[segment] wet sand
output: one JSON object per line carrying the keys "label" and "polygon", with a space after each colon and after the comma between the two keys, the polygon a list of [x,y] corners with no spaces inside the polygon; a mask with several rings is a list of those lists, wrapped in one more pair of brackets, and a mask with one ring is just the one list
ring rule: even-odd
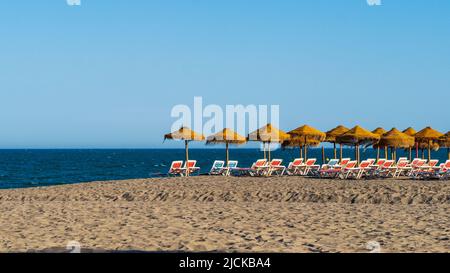
{"label": "wet sand", "polygon": [[78,241],[83,249],[130,251],[199,251],[254,252],[369,252],[367,242],[378,242],[381,252],[450,252],[450,181],[379,180],[359,181],[322,180],[297,177],[253,178],[193,177],[188,179],[180,178],[132,180],[108,182],[95,182],[72,185],[0,191],[0,252],[39,251],[49,249],[64,249],[69,241]]}

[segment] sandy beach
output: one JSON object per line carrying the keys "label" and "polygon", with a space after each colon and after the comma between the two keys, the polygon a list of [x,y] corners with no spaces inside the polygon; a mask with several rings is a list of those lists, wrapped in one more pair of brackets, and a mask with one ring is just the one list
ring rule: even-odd
{"label": "sandy beach", "polygon": [[0,252],[45,251],[51,249],[65,249],[68,241],[78,241],[83,249],[132,251],[191,251],[260,252],[368,252],[367,243],[372,241],[379,242],[382,252],[450,252],[450,183],[443,181],[380,180],[358,181],[322,180],[296,177],[254,178],[206,177],[147,179],[89,183],[39,188],[0,190]]}

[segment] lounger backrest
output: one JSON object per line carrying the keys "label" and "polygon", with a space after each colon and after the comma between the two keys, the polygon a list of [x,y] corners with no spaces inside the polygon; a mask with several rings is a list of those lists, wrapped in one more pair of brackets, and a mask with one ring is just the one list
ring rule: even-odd
{"label": "lounger backrest", "polygon": [[341,161],[340,165],[344,166],[345,165],[349,163],[350,162],[350,158],[343,158]]}
{"label": "lounger backrest", "polygon": [[374,159],[367,159],[366,161],[370,162],[369,163],[369,165],[373,165],[374,164],[376,160]]}
{"label": "lounger backrest", "polygon": [[382,166],[386,161],[386,159],[379,159],[377,163],[375,164],[378,166]]}
{"label": "lounger backrest", "polygon": [[176,169],[180,169],[182,167],[183,163],[183,161],[173,161],[171,164],[171,166],[169,170],[169,172],[170,172]]}
{"label": "lounger backrest", "polygon": [[397,162],[398,165],[401,161],[408,161],[408,158],[406,157],[400,157]]}
{"label": "lounger backrest", "polygon": [[444,166],[444,168],[448,168],[446,169],[450,168],[450,160],[447,160]]}
{"label": "lounger backrest", "polygon": [[306,163],[307,166],[311,166],[315,164],[317,160],[318,159],[313,158],[312,159],[308,159]]}
{"label": "lounger backrest", "polygon": [[430,160],[429,165],[431,167],[433,167],[437,165],[439,161],[440,160]]}
{"label": "lounger backrest", "polygon": [[256,168],[265,166],[267,161],[266,159],[259,159],[261,160],[257,160],[254,164],[254,168],[255,166]]}
{"label": "lounger backrest", "polygon": [[383,163],[383,168],[390,168],[394,163],[394,161],[392,160],[386,160],[384,164]]}
{"label": "lounger backrest", "polygon": [[339,160],[337,159],[331,159],[328,163],[327,165],[330,166],[334,166],[338,164],[339,162]]}
{"label": "lounger backrest", "polygon": [[366,168],[370,166],[371,165],[370,161],[363,161],[361,162],[359,167],[362,168]]}
{"label": "lounger backrest", "polygon": [[353,168],[357,165],[357,161],[350,161],[346,164],[346,168]]}
{"label": "lounger backrest", "polygon": [[404,160],[402,161],[400,161],[397,166],[398,167],[403,168],[407,166],[408,165],[408,161]]}
{"label": "lounger backrest", "polygon": [[412,161],[411,165],[412,163],[412,166],[416,166],[421,160],[422,159],[416,158]]}
{"label": "lounger backrest", "polygon": [[421,161],[417,162],[416,167],[420,167],[423,166],[426,162],[426,160],[419,160]]}
{"label": "lounger backrest", "polygon": [[[194,168],[196,165],[197,161],[195,160],[189,160],[188,163],[188,167],[190,168]],[[185,166],[186,168],[186,164],[185,162]]]}
{"label": "lounger backrest", "polygon": [[282,161],[281,159],[273,159],[270,164],[270,166],[275,167],[277,167],[281,165]]}
{"label": "lounger backrest", "polygon": [[303,161],[303,158],[296,158],[298,159],[294,159],[294,161],[289,165],[292,167],[296,167],[302,165]]}
{"label": "lounger backrest", "polygon": [[217,160],[215,161],[214,162],[212,166],[211,171],[216,171],[222,169],[224,167],[225,163],[224,161]]}
{"label": "lounger backrest", "polygon": [[231,168],[236,168],[238,165],[238,161],[229,161],[228,163],[228,167]]}

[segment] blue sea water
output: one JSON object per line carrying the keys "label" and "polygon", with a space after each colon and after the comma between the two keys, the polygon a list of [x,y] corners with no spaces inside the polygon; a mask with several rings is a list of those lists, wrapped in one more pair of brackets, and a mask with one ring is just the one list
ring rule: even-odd
{"label": "blue sea water", "polygon": [[[80,149],[78,150],[0,150],[0,189],[56,185],[83,182],[127,179],[157,177],[166,174],[172,160],[183,160],[185,155],[184,149],[104,149],[92,150]],[[217,159],[223,160],[225,153],[225,149],[190,149],[190,159],[196,159],[202,173],[207,173],[211,167],[212,162]],[[262,157],[262,152],[258,149],[230,149],[230,159],[238,160],[241,167],[248,167],[257,159]],[[299,153],[298,149],[272,151],[272,158],[282,158],[286,164],[294,158],[298,157]],[[438,159],[442,162],[446,160],[447,150],[432,151],[432,157]],[[309,149],[308,157],[316,157],[321,164],[322,153],[321,149]],[[376,158],[376,150],[366,149],[361,152],[361,158]],[[353,149],[344,149],[344,157],[353,157],[354,153]],[[325,149],[326,157],[331,158],[333,154],[333,149]],[[398,156],[406,156],[406,152],[398,149]]]}

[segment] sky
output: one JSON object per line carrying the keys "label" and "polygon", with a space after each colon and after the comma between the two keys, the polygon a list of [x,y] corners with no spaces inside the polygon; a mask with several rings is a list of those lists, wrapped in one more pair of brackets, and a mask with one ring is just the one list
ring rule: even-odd
{"label": "sky", "polygon": [[[204,104],[280,105],[280,128],[288,131],[306,123],[326,132],[339,124],[351,127],[357,124],[371,130],[377,127],[404,129],[409,126],[420,129],[428,125],[443,132],[450,130],[448,106],[450,93],[450,1],[434,0],[382,0],[380,6],[369,6],[365,0],[195,0],[81,0],[81,6],[68,6],[65,0],[4,0],[0,12],[0,148],[164,148],[183,147],[179,142],[163,141],[163,135],[169,132],[175,119],[171,114],[172,107],[179,104],[193,105],[194,97],[201,96]],[[201,143],[192,147],[203,147]]]}

